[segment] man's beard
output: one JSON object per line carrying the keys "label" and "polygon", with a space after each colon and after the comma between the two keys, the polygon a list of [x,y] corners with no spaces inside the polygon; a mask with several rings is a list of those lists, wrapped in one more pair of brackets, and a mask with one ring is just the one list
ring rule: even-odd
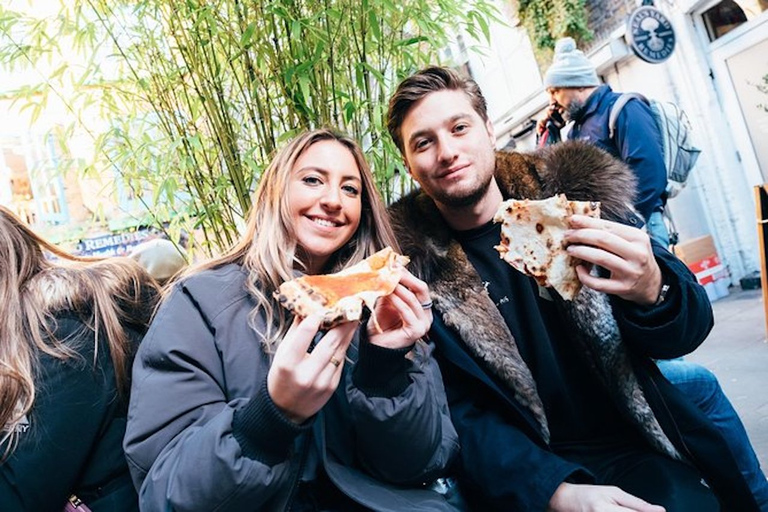
{"label": "man's beard", "polygon": [[459,195],[449,194],[440,189],[427,190],[428,195],[436,202],[452,208],[462,208],[474,205],[480,201],[485,195],[489,189],[492,179],[492,175],[485,183],[481,183],[479,187],[465,195],[457,196]]}
{"label": "man's beard", "polygon": [[573,99],[565,109],[564,107],[563,114],[567,121],[574,121],[578,119],[583,111],[586,102],[578,99]]}

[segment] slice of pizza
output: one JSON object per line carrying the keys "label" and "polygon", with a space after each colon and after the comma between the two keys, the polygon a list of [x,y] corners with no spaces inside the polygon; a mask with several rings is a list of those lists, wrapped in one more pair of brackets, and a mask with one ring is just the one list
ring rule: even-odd
{"label": "slice of pizza", "polygon": [[567,254],[564,234],[568,229],[567,218],[575,213],[600,218],[600,202],[569,201],[563,193],[543,200],[508,200],[501,204],[493,220],[503,223],[501,231],[501,244],[495,247],[502,258],[519,271],[535,278],[540,286],[554,288],[564,300],[572,300],[582,288],[575,269],[580,260]]}
{"label": "slice of pizza", "polygon": [[280,304],[295,314],[304,317],[317,312],[323,313],[324,317],[322,327],[327,329],[345,322],[360,320],[364,304],[372,310],[378,298],[393,293],[400,279],[401,272],[409,261],[407,257],[399,254],[387,247],[362,261],[335,274],[321,275],[306,275],[283,283],[275,295]]}

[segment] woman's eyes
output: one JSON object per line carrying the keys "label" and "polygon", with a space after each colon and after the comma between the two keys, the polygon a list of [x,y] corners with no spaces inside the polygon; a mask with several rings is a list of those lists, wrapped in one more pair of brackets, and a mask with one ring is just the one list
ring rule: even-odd
{"label": "woman's eyes", "polygon": [[[302,182],[308,185],[313,187],[322,186],[324,183],[320,177],[310,175],[302,178]],[[356,185],[345,184],[340,187],[344,192],[351,196],[356,196],[360,194],[360,190]]]}
{"label": "woman's eyes", "polygon": [[322,182],[319,177],[313,176],[306,176],[302,178],[302,182],[306,183],[310,185],[318,185],[322,184]]}
{"label": "woman's eyes", "polygon": [[350,185],[346,185],[342,186],[342,188],[345,192],[352,196],[356,196],[359,194],[359,190],[356,186]]}

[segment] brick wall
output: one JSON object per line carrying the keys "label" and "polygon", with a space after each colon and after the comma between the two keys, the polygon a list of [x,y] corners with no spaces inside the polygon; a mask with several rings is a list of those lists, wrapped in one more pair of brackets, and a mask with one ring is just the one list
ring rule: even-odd
{"label": "brick wall", "polygon": [[585,4],[588,14],[588,26],[593,32],[595,37],[592,41],[584,45],[584,49],[587,53],[598,45],[606,40],[610,33],[620,26],[625,23],[631,11],[635,9],[639,4],[636,0],[586,0]]}

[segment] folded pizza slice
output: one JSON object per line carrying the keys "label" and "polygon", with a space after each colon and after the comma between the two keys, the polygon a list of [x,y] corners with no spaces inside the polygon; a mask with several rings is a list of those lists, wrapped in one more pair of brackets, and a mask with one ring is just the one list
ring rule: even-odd
{"label": "folded pizza slice", "polygon": [[568,229],[567,218],[575,213],[600,218],[600,202],[569,201],[563,193],[543,200],[508,200],[501,204],[493,220],[502,223],[501,242],[496,248],[502,258],[518,270],[534,278],[540,286],[554,288],[563,299],[572,300],[582,288],[575,269],[580,260],[567,254],[564,234]]}
{"label": "folded pizza slice", "polygon": [[275,295],[280,304],[295,314],[304,317],[317,312],[323,313],[323,328],[327,329],[345,322],[360,320],[364,305],[372,310],[378,298],[393,293],[400,279],[402,270],[409,261],[407,257],[399,254],[387,247],[362,261],[335,274],[319,275],[306,275],[283,283]]}

